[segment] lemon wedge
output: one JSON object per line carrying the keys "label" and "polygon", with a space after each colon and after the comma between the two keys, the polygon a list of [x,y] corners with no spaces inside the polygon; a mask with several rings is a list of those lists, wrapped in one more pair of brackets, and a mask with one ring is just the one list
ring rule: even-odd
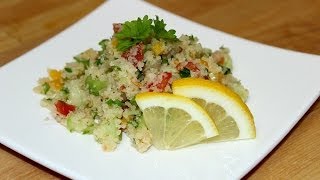
{"label": "lemon wedge", "polygon": [[198,104],[204,109],[206,110],[210,117],[214,120],[215,124],[219,131],[219,135],[214,137],[209,140],[214,141],[222,141],[242,139],[255,138],[256,134],[253,115],[252,114],[247,106],[241,99],[238,95],[231,90],[220,83],[202,79],[196,78],[185,78],[174,81],[172,85],[173,94],[184,96],[189,98],[193,100]]}
{"label": "lemon wedge", "polygon": [[170,150],[180,148],[201,142],[202,140],[219,135],[216,127],[209,115],[200,106],[190,99],[185,97],[167,93],[145,92],[136,95],[136,101],[143,113],[143,118],[152,135],[152,144],[158,149],[166,149]]}

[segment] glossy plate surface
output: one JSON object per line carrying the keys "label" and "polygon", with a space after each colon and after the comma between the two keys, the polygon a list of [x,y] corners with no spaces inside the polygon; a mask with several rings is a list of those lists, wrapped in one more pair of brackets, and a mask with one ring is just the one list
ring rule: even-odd
{"label": "glossy plate surface", "polygon": [[[112,0],[105,3],[88,16],[58,35],[8,64],[0,68],[0,80],[1,84],[0,93],[0,142],[35,161],[40,163],[66,176],[77,179],[141,179],[236,179],[241,177],[249,171],[270,152],[291,129],[319,96],[320,90],[320,56],[289,51],[256,43],[226,34],[198,24],[172,14],[141,1],[131,0]],[[254,116],[257,129],[257,138],[253,140],[210,144],[202,144],[174,151],[159,151],[153,148],[146,153],[140,155],[131,145],[126,137],[116,151],[111,153],[103,152],[99,144],[94,141],[93,137],[68,132],[65,128],[54,121],[47,110],[40,107],[39,102],[41,97],[32,91],[39,77],[45,76],[47,68],[62,68],[65,63],[72,60],[73,56],[91,47],[98,49],[98,43],[101,39],[108,38],[112,35],[112,23],[135,19],[147,15],[151,17],[158,15],[166,21],[169,28],[175,28],[178,34],[192,34],[198,37],[203,46],[213,49],[218,49],[221,45],[230,48],[234,64],[234,73],[250,91],[250,96],[248,104]]]}

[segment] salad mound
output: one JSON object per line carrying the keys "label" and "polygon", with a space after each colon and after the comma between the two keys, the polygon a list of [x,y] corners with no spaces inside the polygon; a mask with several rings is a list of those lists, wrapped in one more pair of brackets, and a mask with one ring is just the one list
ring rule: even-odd
{"label": "salad mound", "polygon": [[248,92],[232,74],[232,61],[227,48],[222,47],[214,51],[204,47],[198,42],[198,38],[192,35],[182,35],[178,38],[174,29],[167,30],[164,21],[157,16],[153,19],[146,16],[135,20],[122,23],[113,23],[114,33],[111,38],[100,40],[100,50],[89,49],[77,55],[61,69],[48,69],[48,76],[39,79],[38,84],[33,90],[44,96],[40,105],[50,110],[56,120],[71,132],[93,135],[96,141],[101,144],[104,150],[113,151],[121,141],[123,133],[130,138],[133,145],[139,152],[145,152],[152,144],[152,136],[144,121],[142,113],[135,100],[136,94],[144,92],[172,92],[171,83],[178,79],[191,77],[205,79],[221,83],[240,96],[244,102],[248,98]]}

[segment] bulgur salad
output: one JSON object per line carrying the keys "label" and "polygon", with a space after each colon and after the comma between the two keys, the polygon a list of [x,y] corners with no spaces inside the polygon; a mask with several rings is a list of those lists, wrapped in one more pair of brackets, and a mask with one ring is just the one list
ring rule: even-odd
{"label": "bulgur salad", "polygon": [[227,48],[222,47],[214,51],[204,47],[198,42],[198,38],[192,35],[182,35],[178,38],[174,29],[166,30],[166,24],[156,16],[154,19],[145,16],[136,20],[113,24],[114,33],[111,38],[100,41],[101,50],[89,49],[75,56],[73,61],[67,63],[63,69],[48,69],[48,77],[40,78],[34,91],[44,96],[40,105],[49,109],[56,120],[71,132],[93,135],[96,141],[101,144],[104,150],[113,151],[121,141],[123,133],[127,135],[131,140],[133,146],[140,152],[148,150],[152,144],[152,135],[145,124],[143,119],[142,112],[134,99],[137,94],[143,92],[172,92],[172,82],[182,78],[193,77],[205,79],[221,83],[240,96],[244,102],[248,98],[248,92],[232,74],[232,61]]}

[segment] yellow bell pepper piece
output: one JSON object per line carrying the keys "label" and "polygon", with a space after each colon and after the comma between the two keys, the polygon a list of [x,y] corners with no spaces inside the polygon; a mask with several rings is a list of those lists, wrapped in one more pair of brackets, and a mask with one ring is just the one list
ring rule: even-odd
{"label": "yellow bell pepper piece", "polygon": [[163,42],[161,41],[157,41],[159,42],[155,42],[152,46],[152,51],[153,51],[155,55],[160,55],[164,50],[164,46],[165,46]]}

